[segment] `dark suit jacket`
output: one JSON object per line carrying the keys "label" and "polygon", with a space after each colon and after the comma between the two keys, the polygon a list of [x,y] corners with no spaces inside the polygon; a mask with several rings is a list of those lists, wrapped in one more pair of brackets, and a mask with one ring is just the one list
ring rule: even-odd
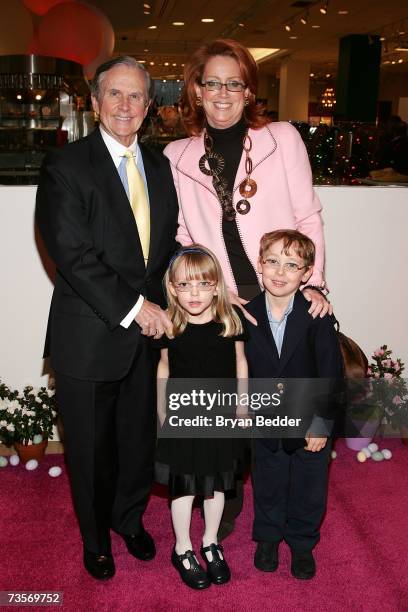
{"label": "dark suit jacket", "polygon": [[164,305],[162,279],[172,253],[176,247],[175,239],[178,210],[177,198],[168,162],[164,157],[140,145],[148,186],[151,217],[151,231],[149,261],[145,268],[137,227],[127,196],[114,163],[98,128],[91,135],[51,153],[44,159],[37,194],[36,220],[48,251],[56,265],[57,273],[48,326],[45,355],[50,354],[54,369],[64,374],[85,380],[103,381],[120,379],[127,373],[136,352],[141,332],[134,321],[127,330],[119,325],[141,295],[158,304]]}
{"label": "dark suit jacket", "polygon": [[[282,402],[280,410],[281,414],[285,414],[285,405],[290,414],[296,414],[298,404],[301,412],[311,417],[315,414],[326,419],[334,419],[336,406],[336,391],[343,374],[342,358],[332,316],[313,319],[308,312],[310,304],[298,290],[295,295],[293,311],[288,315],[280,358],[269,324],[265,302],[265,293],[260,294],[245,307],[257,320],[258,326],[249,324],[250,338],[245,347],[246,355],[248,360],[250,377],[268,379],[272,378],[280,380],[283,386]],[[285,449],[291,450],[305,445],[304,438],[285,438],[283,444]],[[284,381],[291,378],[303,379],[291,384]],[[325,379],[318,382],[318,386],[308,379]]]}

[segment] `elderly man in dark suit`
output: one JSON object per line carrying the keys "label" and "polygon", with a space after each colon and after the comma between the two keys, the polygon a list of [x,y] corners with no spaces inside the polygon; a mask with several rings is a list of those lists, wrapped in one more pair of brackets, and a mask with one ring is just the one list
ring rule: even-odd
{"label": "elderly man in dark suit", "polygon": [[152,480],[155,439],[154,364],[148,336],[159,337],[170,324],[164,306],[161,283],[169,259],[176,246],[175,237],[178,210],[177,199],[167,160],[137,142],[137,133],[146,115],[150,101],[150,78],[144,67],[129,57],[118,57],[99,67],[93,80],[92,99],[94,109],[99,116],[100,127],[87,137],[49,154],[43,164],[37,196],[37,220],[44,242],[58,269],[47,331],[46,350],[56,374],[57,395],[65,432],[65,440],[74,502],[84,546],[84,565],[93,578],[102,579],[113,577],[115,570],[111,549],[110,528],[122,536],[130,553],[138,559],[149,560],[155,556],[155,545],[142,523]]}

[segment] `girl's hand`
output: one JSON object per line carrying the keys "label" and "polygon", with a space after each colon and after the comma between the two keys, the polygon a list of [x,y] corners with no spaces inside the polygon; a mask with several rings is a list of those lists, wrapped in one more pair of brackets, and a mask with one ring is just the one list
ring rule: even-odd
{"label": "girl's hand", "polygon": [[307,444],[304,448],[305,450],[313,452],[317,452],[321,450],[325,447],[327,441],[327,437],[313,437],[311,433],[309,432],[308,432],[305,437]]}
{"label": "girl's hand", "polygon": [[314,319],[319,315],[321,319],[327,314],[333,314],[333,308],[329,301],[318,291],[310,288],[306,288],[302,293],[307,300],[312,303],[308,311]]}
{"label": "girl's hand", "polygon": [[257,322],[256,320],[243,306],[247,304],[248,300],[241,298],[236,294],[233,292],[229,291],[228,293],[231,304],[235,305],[236,306],[241,309],[242,312],[246,319],[254,325],[257,326]]}

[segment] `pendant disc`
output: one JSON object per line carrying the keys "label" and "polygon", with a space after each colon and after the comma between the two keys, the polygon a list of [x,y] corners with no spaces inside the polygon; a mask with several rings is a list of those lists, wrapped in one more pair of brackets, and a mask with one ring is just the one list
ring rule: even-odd
{"label": "pendant disc", "polygon": [[241,183],[239,187],[239,191],[241,196],[246,197],[251,197],[256,194],[257,190],[257,186],[256,182],[252,179],[250,178],[246,178]]}
{"label": "pendant disc", "polygon": [[246,215],[250,211],[251,207],[250,203],[245,199],[242,199],[237,203],[236,208],[237,212],[242,215]]}

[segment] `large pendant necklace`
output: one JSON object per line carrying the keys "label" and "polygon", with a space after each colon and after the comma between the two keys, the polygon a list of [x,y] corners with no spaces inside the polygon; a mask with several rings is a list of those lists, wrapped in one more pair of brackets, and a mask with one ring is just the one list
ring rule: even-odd
{"label": "large pendant necklace", "polygon": [[234,221],[237,212],[242,215],[247,215],[251,208],[248,198],[251,198],[257,192],[257,184],[251,177],[253,167],[252,160],[249,154],[252,148],[252,141],[247,130],[243,139],[243,147],[245,154],[245,164],[246,178],[239,184],[239,191],[242,198],[237,204],[235,209],[233,205],[233,196],[227,185],[227,181],[221,176],[225,166],[225,159],[218,153],[214,152],[213,147],[213,141],[206,129],[204,132],[204,142],[205,154],[200,157],[199,164],[200,171],[207,176],[212,176],[213,185],[219,199],[223,213],[224,218],[229,221]]}

